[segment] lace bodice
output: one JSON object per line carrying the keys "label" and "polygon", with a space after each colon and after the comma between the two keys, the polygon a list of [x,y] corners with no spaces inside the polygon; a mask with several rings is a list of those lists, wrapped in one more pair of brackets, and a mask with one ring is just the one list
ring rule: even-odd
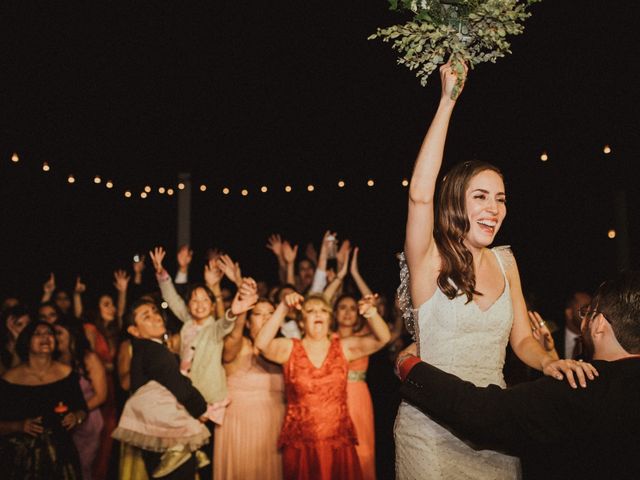
{"label": "lace bodice", "polygon": [[505,281],[504,291],[496,301],[486,310],[482,311],[474,301],[467,303],[466,296],[459,296],[451,300],[438,288],[432,297],[419,307],[417,333],[421,357],[427,362],[445,371],[453,374],[478,386],[485,386],[489,384],[505,385],[502,372],[507,344],[513,320],[513,312],[508,282],[503,266],[511,253],[500,247],[490,250],[496,255]]}

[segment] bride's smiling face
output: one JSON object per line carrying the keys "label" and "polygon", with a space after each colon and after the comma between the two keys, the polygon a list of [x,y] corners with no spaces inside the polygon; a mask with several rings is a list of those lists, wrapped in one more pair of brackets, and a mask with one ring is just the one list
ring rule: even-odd
{"label": "bride's smiling face", "polygon": [[483,170],[471,178],[465,193],[465,207],[469,223],[469,230],[465,236],[464,242],[469,247],[481,248],[491,245],[506,215],[506,197],[503,179],[498,173],[492,170]]}

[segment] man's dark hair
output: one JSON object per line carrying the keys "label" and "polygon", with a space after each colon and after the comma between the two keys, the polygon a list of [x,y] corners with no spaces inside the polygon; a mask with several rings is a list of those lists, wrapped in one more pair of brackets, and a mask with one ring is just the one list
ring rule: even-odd
{"label": "man's dark hair", "polygon": [[596,291],[592,304],[597,311],[603,313],[612,326],[616,338],[625,351],[631,354],[640,353],[640,271],[629,271],[620,274],[613,279],[605,282]]}
{"label": "man's dark hair", "polygon": [[125,329],[131,326],[135,326],[135,310],[144,305],[151,305],[157,308],[157,310],[161,313],[166,325],[166,317],[163,309],[158,306],[157,302],[152,299],[148,297],[142,297],[132,303],[126,316],[125,317],[125,322],[124,327]]}

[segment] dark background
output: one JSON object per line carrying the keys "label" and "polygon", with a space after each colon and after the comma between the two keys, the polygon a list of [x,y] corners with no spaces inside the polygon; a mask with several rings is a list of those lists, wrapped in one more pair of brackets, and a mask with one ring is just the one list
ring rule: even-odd
{"label": "dark background", "polygon": [[[218,245],[240,261],[246,274],[273,280],[276,263],[264,247],[267,235],[277,231],[296,242],[318,241],[328,227],[361,246],[361,270],[375,289],[390,292],[398,282],[393,254],[403,247],[407,192],[399,182],[409,176],[417,150],[437,104],[440,84],[435,76],[424,89],[408,70],[395,64],[395,54],[386,43],[365,40],[377,28],[406,19],[387,10],[386,1],[304,2],[108,2],[3,3],[0,9],[0,218],[1,252],[0,296],[16,294],[35,299],[49,271],[56,271],[60,287],[70,288],[75,274],[82,274],[94,294],[110,287],[110,272],[117,267],[130,267],[131,256],[160,243],[175,251],[177,200],[154,193],[144,200],[138,197],[144,186],[176,185],[178,172],[190,172],[194,181],[192,239],[196,254],[192,275],[198,276],[205,248]],[[524,34],[513,39],[512,55],[472,71],[451,123],[444,167],[472,158],[495,162],[506,174],[509,215],[496,243],[513,245],[526,291],[535,292],[544,314],[556,317],[566,294],[574,288],[592,289],[615,270],[618,239],[608,240],[606,231],[615,226],[614,192],[626,191],[631,243],[631,267],[638,267],[638,208],[640,201],[636,170],[638,145],[638,72],[637,9],[632,2],[547,0],[534,6]],[[91,182],[95,173],[115,181],[112,192]],[[77,176],[75,185],[65,183],[69,172]],[[14,150],[21,156],[18,164],[9,161]],[[40,170],[44,160],[52,166],[49,174]],[[365,187],[368,177],[377,180],[374,189]],[[130,200],[121,194],[128,187],[135,193]],[[342,177],[348,184],[342,191],[335,184]],[[266,195],[257,191],[262,183],[271,189]],[[312,194],[304,190],[309,182],[317,186]],[[221,195],[223,185],[232,189],[230,196]],[[293,193],[284,194],[284,184],[292,184]],[[200,182],[208,185],[207,193],[198,192]],[[249,188],[248,197],[240,197],[240,188]],[[549,162],[538,159],[547,150]],[[614,151],[604,156],[605,143]]]}

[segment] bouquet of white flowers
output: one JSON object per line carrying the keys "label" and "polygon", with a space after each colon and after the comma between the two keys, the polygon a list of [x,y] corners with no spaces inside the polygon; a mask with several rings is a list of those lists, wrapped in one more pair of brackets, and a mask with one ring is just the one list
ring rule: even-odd
{"label": "bouquet of white flowers", "polygon": [[410,70],[414,70],[422,85],[426,85],[429,75],[448,57],[458,76],[458,83],[451,97],[456,98],[465,79],[465,70],[462,62],[466,62],[471,68],[480,63],[489,61],[495,63],[496,59],[510,53],[510,44],[507,40],[507,35],[519,35],[524,31],[523,21],[531,15],[527,10],[530,5],[542,0],[390,0],[391,10],[412,12],[413,18],[405,24],[378,29],[369,39],[381,38],[385,42],[393,41],[393,48],[401,54],[397,63],[406,65]]}

